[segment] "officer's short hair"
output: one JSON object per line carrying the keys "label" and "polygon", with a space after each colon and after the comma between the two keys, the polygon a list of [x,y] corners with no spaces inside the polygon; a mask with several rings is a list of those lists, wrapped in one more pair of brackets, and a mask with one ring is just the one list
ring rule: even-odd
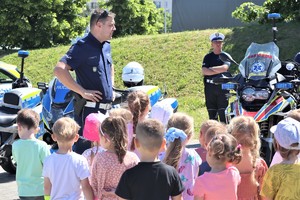
{"label": "officer's short hair", "polygon": [[99,21],[103,22],[104,24],[107,19],[107,17],[111,17],[114,18],[115,16],[115,14],[105,9],[96,9],[92,12],[91,16],[90,21],[91,28],[92,27]]}

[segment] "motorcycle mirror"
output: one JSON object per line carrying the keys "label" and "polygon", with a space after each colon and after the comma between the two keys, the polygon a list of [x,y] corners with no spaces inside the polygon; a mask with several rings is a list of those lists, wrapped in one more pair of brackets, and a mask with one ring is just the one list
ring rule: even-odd
{"label": "motorcycle mirror", "polygon": [[224,62],[229,62],[233,63],[237,65],[239,65],[231,56],[231,55],[225,52],[221,52],[219,56],[220,59]]}

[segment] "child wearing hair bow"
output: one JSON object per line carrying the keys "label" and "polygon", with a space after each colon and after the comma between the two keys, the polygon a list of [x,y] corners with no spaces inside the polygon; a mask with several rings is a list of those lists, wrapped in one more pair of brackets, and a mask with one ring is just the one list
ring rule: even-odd
{"label": "child wearing hair bow", "polygon": [[198,175],[199,167],[202,161],[199,155],[194,149],[186,148],[187,143],[193,135],[193,118],[183,113],[176,113],[169,119],[167,127],[168,129],[165,136],[167,143],[167,148],[164,159],[163,161],[167,164],[173,166],[178,172],[185,189],[182,194],[184,200],[193,200],[194,198],[192,191],[195,181]]}

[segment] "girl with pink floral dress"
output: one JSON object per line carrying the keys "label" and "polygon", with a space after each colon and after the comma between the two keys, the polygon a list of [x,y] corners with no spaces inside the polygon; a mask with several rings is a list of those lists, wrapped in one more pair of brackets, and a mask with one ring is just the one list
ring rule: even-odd
{"label": "girl with pink floral dress", "polygon": [[127,151],[127,129],[125,121],[122,117],[107,117],[102,123],[100,127],[100,144],[106,151],[97,154],[94,159],[92,167],[91,184],[95,197],[100,200],[117,200],[118,198],[114,192],[124,171],[138,164],[139,160],[135,153]]}

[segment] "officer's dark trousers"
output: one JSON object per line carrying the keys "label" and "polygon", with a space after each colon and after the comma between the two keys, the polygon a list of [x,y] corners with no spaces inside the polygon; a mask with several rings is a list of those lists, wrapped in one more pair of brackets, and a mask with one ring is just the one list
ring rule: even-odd
{"label": "officer's dark trousers", "polygon": [[209,119],[218,120],[218,116],[221,122],[226,123],[225,114],[225,110],[228,104],[228,101],[225,95],[229,92],[226,90],[222,90],[221,85],[217,85],[210,83],[205,83],[205,89],[204,87],[205,93],[205,97],[207,110],[209,115]]}
{"label": "officer's dark trousers", "polygon": [[[106,110],[99,109],[93,108],[84,107],[80,115],[80,116],[75,115],[75,120],[79,125],[81,127],[79,131],[79,135],[82,136],[83,134],[83,129],[85,121],[85,118],[91,113],[98,113],[98,111],[99,111],[104,114],[106,114]],[[73,149],[76,153],[81,154],[86,150],[86,149],[91,148],[91,142],[88,140],[86,140],[81,137],[79,139],[74,145]],[[96,129],[95,131],[97,131]]]}

